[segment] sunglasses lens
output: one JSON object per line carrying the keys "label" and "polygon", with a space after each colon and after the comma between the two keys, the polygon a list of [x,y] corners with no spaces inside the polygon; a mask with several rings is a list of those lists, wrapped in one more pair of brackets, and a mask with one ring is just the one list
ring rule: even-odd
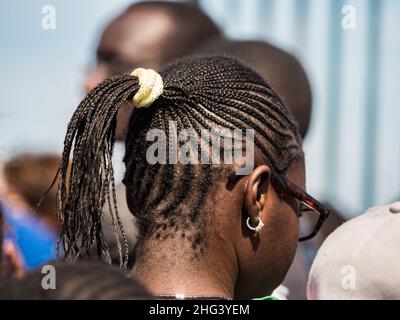
{"label": "sunglasses lens", "polygon": [[300,239],[303,238],[307,237],[312,234],[316,227],[319,220],[320,214],[320,213],[310,206],[303,202],[301,204],[301,208],[299,216],[299,233]]}

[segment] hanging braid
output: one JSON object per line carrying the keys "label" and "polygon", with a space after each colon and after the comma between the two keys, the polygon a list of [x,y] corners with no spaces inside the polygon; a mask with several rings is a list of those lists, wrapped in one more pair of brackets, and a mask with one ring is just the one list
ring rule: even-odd
{"label": "hanging braid", "polygon": [[[62,239],[66,257],[76,257],[80,253],[89,255],[89,250],[95,242],[99,251],[99,255],[107,255],[107,244],[105,243],[101,227],[101,216],[103,205],[107,202],[112,216],[113,226],[116,232],[118,226],[121,230],[123,241],[122,246],[119,240],[118,245],[125,254],[122,265],[126,266],[128,253],[127,242],[118,213],[116,204],[115,187],[113,175],[112,158],[113,147],[115,139],[114,134],[116,123],[116,114],[120,106],[127,100],[132,97],[139,87],[137,79],[130,76],[110,77],[96,87],[81,103],[74,114],[68,126],[59,172],[61,179],[58,192],[58,209],[61,226]],[[74,148],[68,191],[66,180],[67,168],[73,142]],[[88,230],[85,226],[91,226]]]}
{"label": "hanging braid", "polygon": [[[146,140],[147,131],[160,128],[168,137],[177,133],[170,130],[169,121],[175,121],[178,130],[191,128],[200,137],[202,129],[224,128],[229,129],[255,129],[255,146],[261,151],[265,161],[273,171],[283,175],[294,161],[303,157],[301,141],[296,125],[288,111],[276,93],[253,71],[232,58],[217,56],[183,58],[166,68],[161,74],[164,84],[164,92],[148,109],[135,109],[129,122],[124,161],[126,168],[124,182],[127,188],[128,200],[139,225],[142,243],[148,238],[164,239],[175,236],[179,231],[181,237],[191,241],[193,248],[203,251],[209,221],[212,215],[204,214],[206,201],[215,191],[216,182],[223,176],[223,167],[214,165],[150,164],[146,159],[146,152],[152,143]],[[61,177],[58,200],[62,239],[66,258],[76,258],[79,254],[86,253],[93,244],[97,245],[99,255],[107,256],[108,250],[101,229],[102,207],[107,203],[114,218],[113,228],[122,228],[116,205],[113,171],[111,162],[117,111],[124,102],[131,100],[139,88],[138,80],[134,76],[124,75],[109,78],[97,86],[79,105],[68,126],[59,173]],[[73,144],[73,155],[68,193],[66,189],[66,171]],[[125,253],[121,260],[125,266],[128,250],[122,229],[121,251]]]}

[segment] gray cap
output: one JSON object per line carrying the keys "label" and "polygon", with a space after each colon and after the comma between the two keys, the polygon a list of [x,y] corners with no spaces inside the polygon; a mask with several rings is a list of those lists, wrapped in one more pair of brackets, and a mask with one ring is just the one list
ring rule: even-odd
{"label": "gray cap", "polygon": [[319,250],[311,268],[308,282],[307,295],[308,299],[316,300],[323,299],[400,299],[400,202],[396,202],[390,205],[371,208],[365,213],[345,223],[335,230],[325,241]]}

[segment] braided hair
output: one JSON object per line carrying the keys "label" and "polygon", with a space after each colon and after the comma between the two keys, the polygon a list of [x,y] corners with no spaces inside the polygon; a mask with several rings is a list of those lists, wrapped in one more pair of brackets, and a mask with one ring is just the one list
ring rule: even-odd
{"label": "braided hair", "polygon": [[[161,74],[164,85],[163,94],[148,108],[135,109],[130,119],[125,143],[126,147],[124,161],[126,170],[123,182],[126,186],[130,206],[139,226],[142,244],[149,236],[160,240],[179,235],[191,242],[194,249],[203,251],[210,214],[204,214],[207,201],[215,192],[215,185],[225,171],[225,167],[206,164],[193,165],[149,163],[146,159],[146,153],[151,143],[146,138],[147,132],[154,128],[160,129],[168,136],[174,135],[168,122],[175,121],[177,130],[189,128],[200,135],[202,129],[224,128],[229,129],[255,129],[254,145],[261,153],[265,161],[275,173],[284,174],[294,161],[303,157],[301,139],[295,121],[273,89],[256,73],[233,58],[222,56],[195,56],[181,59],[167,67]],[[109,206],[115,233],[122,228],[116,205],[115,184],[113,176],[112,156],[115,137],[116,115],[121,105],[131,100],[139,88],[138,78],[130,75],[121,75],[108,78],[91,91],[81,102],[68,125],[59,172],[61,181],[58,192],[58,210],[61,226],[61,238],[67,259],[72,259],[89,250],[95,243],[100,256],[108,256],[107,245],[102,234],[101,217],[104,204]],[[125,266],[128,251],[123,230],[122,239],[119,243],[121,262]],[[67,167],[73,146],[73,155],[67,191]]]}

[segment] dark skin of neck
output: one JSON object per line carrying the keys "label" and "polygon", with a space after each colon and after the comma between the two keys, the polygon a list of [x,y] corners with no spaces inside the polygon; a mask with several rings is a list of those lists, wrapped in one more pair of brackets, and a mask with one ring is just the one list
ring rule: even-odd
{"label": "dark skin of neck", "polygon": [[[240,225],[241,209],[241,198],[238,194],[240,188],[227,192],[230,199],[228,207],[223,199],[225,192],[215,197],[212,206],[206,207],[205,213],[214,210],[216,219],[209,223],[209,235],[206,241],[207,245],[202,245],[203,253],[198,248],[194,250],[190,241],[177,235],[166,240],[149,239],[146,245],[143,256],[137,262],[133,271],[138,279],[152,292],[156,295],[165,294],[184,294],[188,296],[200,296],[233,298],[238,271],[238,264],[232,232],[236,225]],[[234,218],[228,220],[226,212]],[[244,184],[243,180],[237,184]]]}
{"label": "dark skin of neck", "polygon": [[214,252],[209,252],[206,256],[194,257],[194,251],[188,241],[167,240],[160,243],[148,244],[151,246],[157,246],[157,253],[154,255],[152,250],[144,256],[136,266],[134,270],[135,275],[145,284],[148,289],[156,295],[161,295],[165,294],[169,295],[182,294],[186,296],[194,296],[217,297],[233,298],[238,269],[234,249],[227,243],[223,246],[225,250],[220,250],[218,255]]}
{"label": "dark skin of neck", "polygon": [[[206,241],[200,248],[193,249],[190,241],[181,237],[179,232],[164,240],[157,239],[153,237],[146,241],[142,256],[137,260],[133,273],[155,295],[169,295],[182,294],[189,296],[236,298],[248,299],[270,294],[282,281],[293,259],[296,249],[298,233],[298,224],[291,201],[286,202],[278,198],[273,188],[263,183],[256,183],[257,187],[267,191],[262,195],[263,209],[257,213],[265,224],[263,231],[256,235],[245,227],[245,221],[249,215],[243,208],[245,191],[250,183],[249,177],[243,177],[231,185],[228,181],[223,181],[216,188],[219,192],[211,192],[213,198],[208,200],[205,210],[211,217],[207,225],[208,234]],[[293,181],[304,188],[304,171],[302,165],[297,168],[287,175]],[[282,228],[286,229],[282,237]],[[191,230],[185,230],[186,235]]]}

